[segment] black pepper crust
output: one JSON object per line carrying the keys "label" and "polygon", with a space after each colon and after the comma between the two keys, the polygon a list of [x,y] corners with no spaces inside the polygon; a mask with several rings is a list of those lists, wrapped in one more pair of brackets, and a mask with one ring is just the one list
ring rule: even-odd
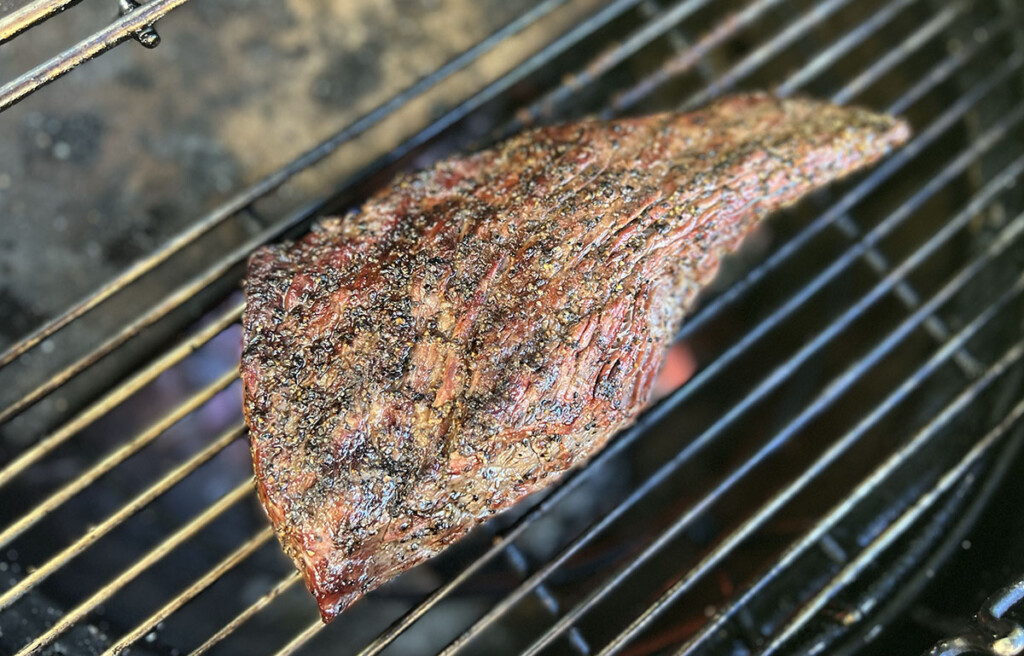
{"label": "black pepper crust", "polygon": [[445,548],[479,522],[583,463],[643,409],[670,338],[697,293],[758,219],[821,185],[876,160],[909,137],[906,123],[867,111],[755,94],[726,99],[693,114],[664,114],[605,123],[593,121],[530,130],[482,153],[440,161],[428,170],[399,178],[352,215],[324,220],[299,242],[261,248],[249,259],[241,371],[258,493],[285,549],[298,565],[327,622],[363,594]]}

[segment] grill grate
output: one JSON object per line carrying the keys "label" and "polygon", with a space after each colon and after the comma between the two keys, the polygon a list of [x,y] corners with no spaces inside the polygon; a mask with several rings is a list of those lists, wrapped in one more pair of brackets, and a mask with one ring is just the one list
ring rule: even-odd
{"label": "grill grate", "polygon": [[[119,0],[120,15],[118,20],[36,67],[0,87],[0,111],[7,109],[42,87],[58,79],[80,65],[133,38],[146,47],[152,48],[159,44],[159,37],[152,27],[155,22],[189,0],[153,0],[143,5],[138,4],[132,0]],[[78,3],[81,0],[34,0],[0,19],[0,44],[7,42]]]}
{"label": "grill grate", "polygon": [[[86,576],[91,588],[11,648],[33,654],[135,598],[147,600],[125,625],[110,626],[109,653],[296,651],[344,646],[365,655],[435,645],[446,653],[515,647],[529,652],[716,653],[727,649],[781,653],[825,648],[873,613],[869,581],[899,545],[915,540],[930,551],[922,525],[960,506],[1019,442],[1022,343],[1019,334],[1024,278],[1019,275],[1024,202],[1014,184],[1024,170],[1019,141],[1024,114],[1022,27],[1013,2],[898,0],[872,2],[773,0],[741,2],[619,0],[609,4],[360,173],[337,195],[283,217],[141,314],[117,333],[38,384],[20,389],[0,412],[0,426],[19,416],[223,279],[235,279],[237,266],[255,246],[302,228],[429,145],[459,146],[454,128],[486,141],[535,123],[593,111],[604,117],[668,106],[692,108],[739,86],[772,87],[781,95],[806,93],[910,114],[918,133],[909,145],[872,170],[772,221],[776,246],[712,297],[679,333],[702,363],[694,378],[653,407],[590,463],[528,506],[491,522],[444,555],[377,592],[324,629],[255,506],[237,411],[178,464],[162,470],[93,525],[40,559],[0,592],[0,624],[41,592],[51,592],[129,525],[174,495],[203,500],[202,485],[213,486],[213,498],[191,517],[141,544],[109,579]],[[33,483],[32,473],[91,431],[112,429],[111,417],[167,376],[204,360],[219,342],[237,341],[241,302],[232,295],[184,337],[0,467],[0,492],[18,512],[0,529],[0,551],[16,547],[80,507],[206,408],[240,406],[232,359],[134,436],[120,435],[111,449],[54,491]],[[435,85],[557,8],[562,2],[542,2],[524,16],[196,222],[193,227],[0,356],[0,367],[7,367],[240,212],[258,215],[256,203],[290,178],[318,163]],[[188,572],[171,588],[156,586],[146,577],[162,565]],[[510,90],[533,89],[533,99],[522,109],[508,106]],[[580,51],[592,54],[561,81],[554,79]],[[466,117],[484,117],[484,129],[467,129]],[[249,578],[266,585],[235,595]],[[209,534],[223,523],[233,542]],[[568,522],[583,507],[584,524]]]}

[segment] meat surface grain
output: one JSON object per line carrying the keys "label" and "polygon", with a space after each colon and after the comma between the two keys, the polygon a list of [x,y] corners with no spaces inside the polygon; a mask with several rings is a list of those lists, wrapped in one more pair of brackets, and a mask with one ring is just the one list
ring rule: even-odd
{"label": "meat surface grain", "polygon": [[299,567],[327,622],[365,593],[442,550],[482,521],[579,466],[636,417],[647,401],[661,362],[684,313],[728,253],[759,219],[824,184],[876,160],[909,137],[907,124],[867,111],[755,94],[724,99],[701,111],[604,122],[593,121],[529,130],[489,150],[439,162],[426,171],[400,177],[353,214],[324,220],[298,243],[263,247],[249,261],[241,373],[259,497],[286,551]]}

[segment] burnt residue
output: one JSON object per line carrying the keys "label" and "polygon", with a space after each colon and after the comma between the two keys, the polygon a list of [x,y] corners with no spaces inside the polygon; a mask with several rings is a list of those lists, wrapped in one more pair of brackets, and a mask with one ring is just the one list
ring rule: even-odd
{"label": "burnt residue", "polygon": [[259,25],[272,26],[279,31],[295,27],[297,23],[288,3],[277,0],[221,0],[215,3],[202,3],[195,6],[194,10],[203,21],[214,24],[223,24],[231,20],[243,22],[254,19]]}
{"label": "burnt residue", "polygon": [[319,102],[329,105],[345,105],[365,96],[374,91],[383,79],[380,60],[388,45],[380,39],[369,38],[358,47],[341,51],[334,55],[324,66],[321,72],[314,78],[310,95]]}
{"label": "burnt residue", "polygon": [[127,87],[140,91],[147,91],[154,88],[156,80],[152,73],[142,68],[137,68],[133,67],[124,70],[119,73],[117,77],[118,82]]}
{"label": "burnt residue", "polygon": [[163,236],[161,226],[181,221],[180,211],[174,201],[158,201],[141,210],[141,217],[133,218],[134,229],[128,230],[111,231],[110,237],[101,243],[104,259],[123,267],[129,265],[153,249]]}
{"label": "burnt residue", "polygon": [[35,112],[27,115],[21,123],[19,133],[24,161],[31,170],[45,170],[54,163],[62,163],[82,167],[93,165],[100,156],[106,122],[98,115],[87,112],[64,114]]}
{"label": "burnt residue", "polygon": [[[318,34],[319,47],[325,52],[331,53],[311,81],[308,94],[324,109],[331,109],[360,106],[361,101],[378,96],[394,71],[396,51],[407,53],[426,52],[436,47],[437,36],[426,30],[424,25],[440,15],[453,17],[454,23],[441,29],[462,30],[461,21],[477,12],[489,14],[484,20],[503,23],[535,4],[535,0],[509,0],[493,7],[469,2],[462,11],[444,11],[442,0],[386,0],[351,8],[357,16],[358,30],[342,30],[337,34]],[[426,74],[431,71],[413,56],[402,63],[403,70]]]}
{"label": "burnt residue", "polygon": [[[4,317],[4,321],[0,321],[0,336],[12,339],[30,330],[41,318],[32,306],[28,299],[21,298],[15,290],[5,286],[0,286],[0,317]],[[5,272],[0,271],[0,278],[8,278]]]}
{"label": "burnt residue", "polygon": [[362,594],[447,546],[479,522],[583,463],[646,405],[663,355],[687,306],[758,219],[821,185],[875,160],[908,137],[906,125],[889,117],[807,101],[778,101],[765,94],[724,99],[705,111],[602,123],[593,121],[529,131],[473,156],[443,160],[424,172],[402,177],[350,216],[324,220],[298,244],[260,248],[249,263],[242,363],[245,405],[261,499],[288,553],[294,558],[328,620]]}
{"label": "burnt residue", "polygon": [[173,166],[179,173],[187,193],[203,198],[224,196],[241,183],[242,167],[233,151],[217,137],[214,126],[202,117],[196,117],[187,122],[180,133],[160,134],[141,133],[138,137],[140,146],[151,152],[157,158]]}

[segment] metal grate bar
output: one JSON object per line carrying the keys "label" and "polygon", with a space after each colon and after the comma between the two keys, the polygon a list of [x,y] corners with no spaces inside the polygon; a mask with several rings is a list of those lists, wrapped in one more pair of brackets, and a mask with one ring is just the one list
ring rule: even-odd
{"label": "metal grate bar", "polygon": [[276,652],[274,656],[289,656],[299,649],[323,628],[322,622],[318,619],[309,625],[286,645]]}
{"label": "metal grate bar", "polygon": [[289,589],[296,583],[301,581],[301,576],[297,570],[283,579],[266,593],[241,612],[198,647],[192,651],[190,656],[201,656],[228,636],[282,593]]}
{"label": "metal grate bar", "polygon": [[101,417],[155,379],[165,371],[182,360],[229,327],[241,313],[245,303],[239,302],[194,335],[183,340],[164,354],[47,437],[38,442],[0,469],[0,487],[8,483],[30,466]]}
{"label": "metal grate bar", "polygon": [[232,370],[226,373],[162,417],[137,436],[116,449],[86,471],[41,502],[33,506],[32,510],[15,521],[0,533],[0,547],[5,545],[41,520],[48,514],[160,436],[162,433],[225,389],[238,378],[237,372]]}
{"label": "metal grate bar", "polygon": [[[684,111],[698,107],[722,93],[753,72],[772,57],[803,35],[796,30],[799,24],[804,24],[804,32],[829,16],[820,14],[830,8],[826,5],[816,5],[814,10],[807,13],[795,24],[784,30],[750,54],[735,64],[713,84],[707,86],[681,103],[678,108]],[[838,53],[830,53],[827,48],[823,53],[819,53],[818,58],[825,58],[816,65],[823,69],[838,59]],[[952,8],[958,12],[963,10],[959,3]],[[802,67],[793,77],[800,76],[803,71]],[[861,34],[860,38],[866,38],[867,34]],[[871,73],[880,75],[883,71]],[[835,97],[832,102],[838,102]]]}
{"label": "metal grate bar", "polygon": [[131,322],[85,356],[70,364],[0,411],[0,424],[7,422],[98,361],[138,334],[144,329],[164,317],[221,277],[264,241],[280,234],[284,227],[270,227],[235,250],[228,257],[165,297],[155,306]]}
{"label": "metal grate bar", "polygon": [[[561,609],[561,604],[556,597],[543,582],[532,588],[533,593],[552,617],[557,617]],[[519,547],[515,543],[508,545],[505,551],[507,558],[516,574],[521,580],[526,577],[528,570],[526,558]],[[577,653],[586,656],[592,653],[590,646],[582,634],[575,626],[569,629],[569,642]]]}
{"label": "metal grate bar", "polygon": [[787,26],[784,30],[739,61],[726,72],[679,106],[683,112],[702,106],[731,87],[803,36],[812,28],[822,22],[847,4],[851,0],[824,0],[814,4],[812,9]]}
{"label": "metal grate bar", "polygon": [[97,525],[90,527],[86,533],[44,563],[38,566],[14,586],[0,594],[0,611],[5,609],[57,570],[175,485],[226,448],[230,444],[245,434],[245,425],[241,423],[225,431],[207,446],[128,502]]}
{"label": "metal grate bar", "polygon": [[[969,6],[961,2],[957,5],[948,7],[928,21],[903,42],[899,47],[890,52],[833,97],[835,102],[843,102],[857,93],[869,84],[873,76],[869,75],[873,70],[886,71],[932,38],[945,28],[961,13]],[[956,362],[968,377],[976,376],[981,369],[979,363],[965,348],[955,355]],[[909,309],[913,309],[919,304],[919,295],[911,286],[908,281],[903,281],[896,287],[897,296]],[[870,248],[863,259],[878,273],[884,276],[890,268],[885,256],[875,248]],[[930,334],[940,343],[947,339],[951,331],[938,316],[930,318],[925,325]],[[863,233],[848,214],[842,214],[836,224],[850,238],[856,241]]]}
{"label": "metal grate bar", "polygon": [[118,20],[56,56],[0,87],[0,112],[4,111],[41,87],[54,81],[79,65],[101,54],[150,27],[159,19],[189,0],[152,0],[124,14]]}
{"label": "metal grate bar", "polygon": [[598,55],[586,66],[568,77],[568,81],[558,85],[515,114],[517,115],[499,130],[496,137],[503,138],[532,123],[552,108],[572,98],[582,88],[592,83],[600,77],[675,27],[687,17],[708,4],[709,0],[688,0],[677,5],[669,11],[657,15],[627,38],[623,43],[616,44]]}
{"label": "metal grate bar", "polygon": [[33,0],[0,19],[0,45],[12,39],[19,34],[36,25],[77,4],[82,0]]}
{"label": "metal grate bar", "polygon": [[[922,46],[948,26],[966,8],[961,4],[948,7],[923,25],[897,47],[866,70],[834,96],[833,100],[838,103],[845,103],[868,86],[875,80]],[[973,377],[981,370],[977,360],[964,348],[956,354],[956,361],[967,376]],[[928,330],[938,342],[942,342],[949,336],[950,330],[939,317],[933,317],[925,324]],[[873,248],[868,251],[865,261],[878,273],[884,275],[889,268],[886,258],[877,250]],[[898,297],[912,310],[917,304],[918,295],[905,280],[897,287]],[[852,239],[860,238],[861,231],[848,215],[843,214],[836,224]],[[999,32],[1005,29],[1009,23],[1001,22],[990,26]],[[978,44],[988,40],[989,30],[983,29]],[[968,56],[978,47],[977,43],[972,46]]]}
{"label": "metal grate bar", "polygon": [[[703,495],[698,503],[680,517],[645,549],[572,609],[532,645],[528,652],[536,653],[552,641],[643,563],[656,553],[736,483],[753,470],[765,457],[787,441],[868,369],[873,366],[927,317],[932,310],[949,297],[938,297],[907,319],[868,354],[861,357],[851,370],[835,378],[798,417],[791,421],[753,456],[747,459],[712,491]],[[666,478],[697,451],[716,439],[731,422],[772,391],[823,346],[847,328],[870,307],[890,291],[898,280],[903,278],[965,225],[1011,181],[1024,170],[1024,156],[1002,176],[976,195],[968,205],[922,245],[897,268],[790,358],[778,366],[738,403],[695,438],[654,475]],[[1014,231],[1014,237],[1024,225],[1023,219]],[[993,256],[987,251],[982,263]],[[951,296],[958,288],[954,287],[946,293]]]}
{"label": "metal grate bar", "polygon": [[[601,54],[590,64],[569,77],[570,81],[555,88],[518,113],[515,119],[499,131],[497,135],[506,135],[538,118],[553,106],[572,98],[580,86],[591,82],[646,45],[653,39],[672,29],[683,17],[677,18],[674,11],[659,17],[656,22],[644,26],[623,43]],[[700,61],[710,50],[724,42],[742,28],[751,24],[767,10],[778,4],[781,0],[759,0],[732,17],[691,47],[672,58],[656,71],[626,92],[617,96],[610,107],[598,114],[602,118],[610,118],[644,98],[669,79],[684,72]],[[804,22],[796,24],[766,43],[769,54],[776,53],[816,24],[845,4],[846,0],[837,0],[839,4],[824,3],[806,17]],[[696,6],[686,3],[675,8],[685,16],[704,5],[700,1]],[[850,35],[857,43],[870,35],[871,31],[858,29]],[[753,70],[753,65],[743,69],[737,68],[729,73],[739,79]],[[899,8],[912,4],[918,0],[897,0]],[[839,56],[840,52],[831,52],[831,61]],[[844,43],[843,48],[850,47],[856,43]],[[892,17],[887,14],[882,19],[887,20]]]}
{"label": "metal grate bar", "polygon": [[653,73],[642,79],[632,87],[616,96],[609,107],[600,113],[601,118],[607,119],[628,109],[648,96],[670,79],[684,73],[695,65],[712,50],[740,30],[752,24],[769,9],[779,4],[782,0],[757,0],[701,38],[690,48],[671,57]]}
{"label": "metal grate bar", "polygon": [[[834,102],[844,102],[869,84],[874,76],[869,73],[886,71],[925,43],[947,26],[966,7],[961,3],[938,14],[916,31],[897,48],[889,53],[833,97]],[[976,376],[981,368],[977,361],[965,348],[955,355],[956,362],[968,377]],[[865,254],[864,259],[878,274],[885,275],[890,267],[885,257],[876,248],[870,248]],[[914,309],[918,303],[919,294],[913,290],[908,281],[901,281],[896,289],[897,297],[910,309]],[[951,331],[938,316],[929,318],[925,325],[930,334],[940,343],[948,338]],[[837,225],[850,238],[856,240],[861,236],[862,232],[847,213],[838,218]]]}
{"label": "metal grate bar", "polygon": [[159,623],[211,585],[228,571],[236,566],[274,537],[273,529],[268,525],[256,534],[224,559],[133,629],[105,652],[103,656],[116,656],[150,631]]}
{"label": "metal grate bar", "polygon": [[[946,27],[958,16],[974,4],[962,2],[950,6],[936,15],[908,37],[899,47],[891,51],[833,97],[834,101],[841,102],[866,85],[873,76],[873,71],[884,71],[889,69],[912,52],[916,50]],[[897,297],[912,311],[919,303],[919,296],[908,281],[901,281],[896,289]],[[875,248],[870,248],[863,258],[877,273],[884,276],[891,268],[883,254]],[[956,362],[969,377],[977,375],[981,368],[977,361],[965,348],[955,355]],[[925,325],[930,334],[940,343],[946,340],[951,332],[941,319],[936,316],[929,318]],[[863,233],[849,215],[840,215],[837,225],[849,238],[856,241]],[[795,90],[795,86],[786,85],[778,90],[779,95],[788,95]]]}
{"label": "metal grate bar", "polygon": [[[911,53],[915,51],[948,26],[959,15],[975,4],[971,2],[952,5],[936,15],[913,33],[896,48],[870,67],[833,97],[834,102],[843,103],[868,85],[877,75],[876,71],[887,71]],[[964,348],[956,354],[955,359],[965,374],[971,377],[977,375],[981,368],[977,360]],[[898,298],[911,310],[919,303],[919,295],[907,281],[902,281],[896,289]],[[947,339],[951,331],[938,316],[929,318],[925,325],[930,334],[940,343]],[[872,248],[866,253],[865,260],[879,275],[885,275],[890,267],[884,255],[876,249]],[[849,215],[843,214],[836,224],[854,241],[860,237],[862,232]]]}
{"label": "metal grate bar", "polygon": [[984,27],[980,36],[976,31],[974,39],[950,55],[925,78],[916,83],[903,96],[888,107],[887,111],[896,114],[901,114],[927,94],[932,89],[939,84],[948,79],[968,62],[988,44],[993,43],[997,37],[1008,31],[1009,27],[1006,23],[999,21],[995,21]]}
{"label": "metal grate bar", "polygon": [[[776,652],[788,641],[841,590],[854,580],[866,569],[897,539],[919,519],[972,468],[991,447],[1013,429],[1024,415],[1024,400],[1018,402],[1002,421],[977,442],[959,462],[945,473],[938,483],[919,498],[916,503],[891,524],[860,553],[850,564],[845,567],[787,623],[782,632],[761,652],[767,656]],[[955,403],[957,410],[967,406],[997,377],[1019,363],[1024,355],[1024,343],[1018,342],[987,373],[959,397]],[[954,416],[952,405],[927,425],[935,430],[943,428]],[[900,452],[894,455],[894,459],[903,459]]]}
{"label": "metal grate bar", "polygon": [[253,482],[251,477],[228,492],[217,501],[152,549],[87,599],[60,617],[54,625],[41,635],[17,652],[16,656],[26,656],[36,654],[65,631],[94,610],[148,568],[203,529],[240,500],[248,498],[252,494]]}
{"label": "metal grate bar", "polygon": [[[965,500],[969,494],[973,497],[968,508],[958,516],[952,531],[959,535],[965,533],[994,502],[992,498],[997,488],[1020,455],[1023,433],[1018,429],[1008,429],[1009,436],[1004,445],[990,444],[988,456],[991,462],[983,470],[980,461],[964,474],[961,481],[945,497],[954,501]],[[1024,627],[1012,616],[1021,610],[1013,605],[1019,604],[1024,587],[1018,582],[996,592],[985,600],[984,605],[965,629],[968,634],[972,632],[971,625],[984,627],[980,635],[976,633],[971,637],[961,633],[961,637],[977,638],[976,646],[983,646],[983,653],[998,656],[1005,652],[1004,646],[1024,636]],[[925,573],[936,570],[955,547],[963,547],[962,542],[958,545],[947,539],[945,544],[924,561]],[[915,576],[918,580],[890,595],[880,612],[889,615],[883,608],[894,603],[899,604],[918,592],[920,576]],[[926,651],[927,656],[952,656],[965,653],[963,644],[953,651],[945,651],[942,647],[944,640],[933,648],[942,651]],[[923,524],[930,524],[933,516],[945,514],[940,507],[930,509]],[[866,637],[871,641],[880,630],[872,628],[872,633]],[[840,645],[843,654],[850,654],[849,646]],[[870,610],[874,605],[864,604],[862,608]],[[857,609],[852,609],[852,616],[856,617]]]}
{"label": "metal grate bar", "polygon": [[[752,23],[777,2],[770,0],[762,0],[752,4],[720,25],[689,49],[670,59],[654,73],[616,97],[611,106],[599,114],[603,118],[609,118],[634,105],[674,76],[683,73],[740,29]],[[801,21],[780,33],[764,44],[761,49],[750,55],[727,72],[724,77],[731,80],[730,85],[748,75],[771,56],[779,52],[809,29],[841,7],[825,3],[817,6],[815,10],[805,15]],[[832,63],[846,50],[869,36],[878,27],[872,24],[868,30],[862,25],[821,54],[810,64],[818,73]],[[703,94],[709,99],[717,94],[710,85],[699,94],[695,94],[682,104],[683,108],[698,104],[697,100]],[[893,15],[883,10],[874,18],[884,22],[890,20]],[[902,8],[918,0],[899,0],[894,7]],[[952,8],[954,14],[962,12],[964,7],[962,2]],[[792,80],[802,76],[804,69],[800,69]]]}
{"label": "metal grate bar", "polygon": [[[899,404],[927,378],[950,359],[1011,301],[1019,297],[1024,288],[1024,275],[1015,285],[947,342],[851,430],[840,438],[793,482],[776,494],[672,586],[610,643],[601,653],[613,653],[646,626],[740,544],[768,521],[773,515],[844,454],[893,408]],[[829,405],[831,399],[848,390],[869,368],[874,366],[939,307],[963,289],[987,265],[1002,254],[1024,231],[1024,214],[1014,221],[981,257],[976,258],[943,287],[929,302],[907,318],[868,355],[863,363],[859,362],[829,384],[821,395],[784,430],[791,435],[806,426],[809,419]],[[844,508],[850,508],[860,497],[855,494],[844,500]],[[1024,172],[1024,157],[1019,161]]]}
{"label": "metal grate bar", "polygon": [[[723,360],[732,358],[745,346],[737,344],[702,371],[686,386],[641,417],[633,428],[622,433],[593,458],[590,468],[569,473],[549,496],[503,532],[491,547],[472,562],[455,577],[444,584],[426,599],[397,621],[361,652],[359,656],[375,656],[397,637],[509,545],[537,518],[575,489],[599,463],[612,458],[633,443],[646,428],[660,420],[669,410],[699,387],[698,379],[709,376],[724,366]],[[915,154],[933,141],[960,118],[979,99],[1020,64],[1020,60],[1006,63],[1010,68],[999,71],[970,91],[966,98],[948,108],[928,129],[917,136],[911,144],[916,143]],[[847,203],[846,209],[864,197],[876,186],[900,169],[912,157],[900,154],[907,151],[909,145],[889,159],[884,167],[884,176],[874,175],[865,180],[840,201]],[[933,85],[940,83],[943,76],[930,76]],[[754,331],[761,336],[767,331],[759,328]],[[684,325],[684,331],[694,320],[690,319]],[[696,317],[704,316],[711,304]],[[829,219],[829,213],[822,218]]]}
{"label": "metal grate bar", "polygon": [[[895,18],[903,9],[916,3],[918,0],[897,0],[885,6],[817,55],[783,84],[776,87],[775,96],[788,97],[826,70],[841,57],[848,53]],[[973,3],[957,2],[948,7],[928,23],[935,23],[940,17],[947,23]]]}
{"label": "metal grate bar", "polygon": [[[681,26],[677,24],[668,30],[665,35],[668,42],[676,53],[680,53],[692,47],[692,39],[688,36]],[[659,14],[663,12],[664,8],[658,0],[643,0],[638,9],[643,16],[648,19],[654,18]],[[700,68],[701,73],[704,77],[706,82],[712,80],[714,76],[706,60]]]}
{"label": "metal grate bar", "polygon": [[[961,14],[966,7],[962,3],[955,5],[951,5],[928,20],[897,46],[887,53],[850,82],[839,92],[833,96],[833,100],[841,105],[847,103],[867,88],[883,75],[905,60],[909,55],[917,51],[925,44],[937,36]],[[1006,26],[1006,22],[999,22],[1000,25]]]}
{"label": "metal grate bar", "polygon": [[[810,240],[865,198],[879,186],[899,172],[902,168],[955,124],[981,99],[1016,71],[1024,61],[1024,55],[1018,52],[1010,56],[994,72],[963,94],[926,128],[872,171],[824,213],[812,221],[762,262],[683,324],[680,335],[684,337],[692,334],[705,325],[757,283],[807,245]],[[945,76],[951,75],[959,66],[947,66],[945,60],[940,67]],[[938,85],[944,77],[930,75],[926,78],[928,86]],[[903,104],[902,98],[896,100],[886,112],[893,113],[892,107]],[[910,91],[918,95],[924,93],[916,87]],[[760,331],[759,325],[752,333]]]}
{"label": "metal grate bar", "polygon": [[[0,425],[33,405],[50,393],[113,351],[146,328],[166,316],[223,276],[248,257],[251,252],[265,243],[280,237],[288,229],[311,212],[305,209],[295,213],[280,224],[268,227],[234,250],[213,266],[186,283],[149,310],[131,322],[117,333],[80,359],[68,365],[0,412]],[[215,322],[226,321],[230,324],[239,319],[244,303],[239,303],[216,317]],[[212,339],[213,335],[208,335],[207,340]]]}
{"label": "metal grate bar", "polygon": [[[955,354],[954,360],[968,378],[976,377],[982,368],[977,360],[965,346]],[[920,304],[920,295],[907,279],[897,284],[894,290],[896,296],[908,309],[913,310]],[[865,252],[862,259],[879,275],[884,276],[891,270],[891,265],[886,257],[876,248],[872,247]],[[947,340],[952,331],[938,315],[929,318],[924,325],[927,332],[940,344]],[[856,241],[863,235],[862,230],[848,215],[844,215],[837,224],[850,239]]]}
{"label": "metal grate bar", "polygon": [[[685,52],[692,51],[698,44],[697,40],[689,36],[682,26],[678,26],[668,34],[668,41],[678,57]],[[716,76],[715,67],[709,58],[702,57],[698,62],[689,64],[700,74],[704,84],[710,83]],[[652,11],[656,11],[662,0],[649,0]],[[621,92],[613,96],[613,101],[620,96]]]}
{"label": "metal grate bar", "polygon": [[[703,627],[683,645],[680,653],[691,651],[713,637],[716,632],[749,602],[815,544],[827,538],[829,533],[848,512],[855,505],[861,501],[898,467],[929,443],[936,431],[944,426],[944,422],[932,422],[920,430],[908,443],[861,483],[854,491],[835,507],[806,534],[790,545],[778,561],[725,607],[719,610],[714,619]],[[877,407],[831,448],[836,449],[853,435],[862,433],[882,415],[886,413],[920,383],[920,377],[916,375],[903,382],[899,390]],[[1024,287],[1019,279],[1017,284],[1001,296],[992,307],[973,321],[971,325],[986,321],[1012,300],[1018,297]],[[987,384],[984,377],[974,382],[978,391],[970,394],[968,399],[959,406],[963,410]],[[933,360],[952,351],[961,340],[957,339],[932,356]],[[704,567],[704,560],[699,566]]]}
{"label": "metal grate bar", "polygon": [[[260,198],[272,192],[294,176],[321,161],[345,144],[367,131],[410,101],[475,61],[507,38],[525,29],[567,0],[546,0],[442,66],[434,72],[420,79],[377,108],[360,117],[327,139],[236,195],[164,244],[151,254],[136,262],[82,301],[43,325],[28,336],[0,354],[0,369],[46,338],[95,307],[165,261],[222,222],[247,208]],[[615,7],[620,13],[639,0],[620,0]]]}
{"label": "metal grate bar", "polygon": [[[895,470],[929,443],[943,424],[934,422],[923,428],[897,453],[881,465],[813,527],[808,533],[790,545],[779,559],[751,585],[747,586],[738,597],[733,598],[726,607],[719,609],[712,621],[706,624],[680,647],[678,654],[692,653],[707,643],[724,624],[736,616],[737,612],[747,604],[799,558],[815,545],[821,545],[823,549],[834,542],[829,533],[849,512],[854,506],[865,498]],[[1011,300],[1018,297],[1024,287],[1019,281],[1013,288],[1001,296],[993,313],[986,311],[989,316],[999,311]],[[967,394],[965,402],[954,401],[958,406],[957,412],[964,410],[990,382],[983,379],[974,391],[966,390],[961,394]],[[877,408],[872,414],[880,416],[896,405],[895,394],[884,401],[885,406]],[[901,387],[916,387],[920,381],[920,376],[916,375],[911,379],[906,380]],[[859,431],[877,419],[865,417],[853,431]],[[841,564],[849,560],[845,553],[835,561]],[[714,566],[703,561],[695,569]],[[947,357],[954,347],[942,348]],[[989,320],[987,316],[977,318],[975,322]],[[841,441],[849,439],[845,434]],[[659,599],[658,605],[665,603]],[[937,352],[932,359],[939,357]]]}

